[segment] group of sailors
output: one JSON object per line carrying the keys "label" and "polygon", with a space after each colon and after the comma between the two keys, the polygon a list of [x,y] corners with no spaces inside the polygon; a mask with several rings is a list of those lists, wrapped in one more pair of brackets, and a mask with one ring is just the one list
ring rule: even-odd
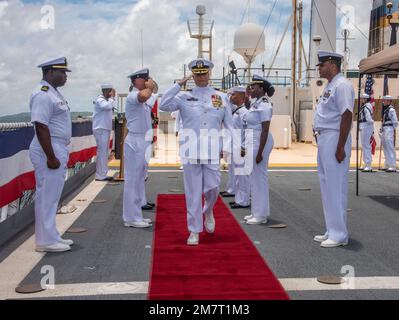
{"label": "group of sailors", "polygon": [[[382,125],[379,133],[381,141],[381,145],[385,158],[385,164],[383,170],[389,173],[397,171],[397,162],[395,145],[396,135],[395,131],[398,125],[398,120],[395,108],[393,104],[394,97],[387,95],[382,98],[383,105],[382,110]],[[372,172],[372,159],[373,161],[372,152],[372,145],[375,140],[374,137],[374,108],[370,101],[370,97],[367,93],[360,96],[362,105],[359,115],[359,123],[361,139],[363,158],[364,165],[363,172]]]}
{"label": "group of sailors", "polygon": [[[230,203],[232,209],[251,208],[251,214],[244,218],[249,225],[267,224],[270,213],[268,167],[269,159],[274,143],[270,130],[273,113],[271,98],[275,92],[273,85],[265,78],[255,75],[249,87],[236,86],[226,94],[209,85],[210,73],[214,65],[211,61],[200,58],[192,61],[189,65],[192,74],[178,82],[164,93],[159,107],[161,111],[178,112],[178,129],[186,202],[188,234],[187,245],[198,246],[201,232],[215,233],[216,223],[213,210],[219,196],[235,196],[235,201]],[[55,217],[65,179],[68,152],[67,147],[71,138],[70,107],[57,88],[65,85],[68,69],[66,57],[40,64],[43,71],[43,80],[31,99],[30,105],[36,134],[30,149],[31,158],[34,165],[37,185],[35,205],[37,251],[58,252],[70,250],[74,241],[61,238],[56,228]],[[314,130],[318,145],[318,167],[326,229],[325,233],[314,238],[322,247],[329,248],[347,245],[349,236],[346,224],[349,167],[352,143],[350,133],[352,126],[354,102],[354,89],[341,73],[342,56],[337,53],[320,51],[318,55],[320,76],[329,80],[318,105],[314,121]],[[143,210],[152,210],[156,205],[146,201],[145,184],[153,139],[151,110],[157,98],[155,91],[156,86],[147,68],[135,72],[128,76],[131,83],[130,92],[126,101],[126,117],[128,133],[124,143],[124,171],[123,222],[125,227],[150,228],[153,222],[143,216]],[[107,163],[113,111],[115,107],[115,91],[112,85],[101,86],[102,94],[95,101],[93,131],[98,147],[96,180],[109,181]],[[222,153],[228,158],[230,163],[228,188],[225,192],[219,193],[221,181],[220,161]],[[182,90],[190,79],[194,79],[195,85],[191,91]],[[389,109],[385,127],[391,127],[389,120],[392,113]]]}

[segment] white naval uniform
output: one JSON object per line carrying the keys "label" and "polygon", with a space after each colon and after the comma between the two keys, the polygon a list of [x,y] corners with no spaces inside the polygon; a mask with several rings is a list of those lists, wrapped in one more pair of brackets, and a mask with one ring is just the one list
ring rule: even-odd
{"label": "white naval uniform", "polygon": [[318,104],[314,120],[314,130],[319,133],[317,138],[318,142],[318,169],[324,214],[328,238],[337,242],[346,242],[348,238],[347,222],[348,182],[352,141],[350,133],[345,146],[346,158],[342,163],[339,164],[335,156],[340,134],[340,127],[343,114],[348,110],[353,113],[355,96],[353,87],[345,78],[342,74],[338,74],[328,83]]}
{"label": "white naval uniform", "polygon": [[372,105],[369,102],[362,107],[360,114],[360,121],[359,125],[361,133],[361,139],[365,168],[371,168],[372,164],[372,153],[371,138],[373,134],[374,130],[373,109]]}
{"label": "white naval uniform", "polygon": [[93,134],[96,140],[97,148],[96,171],[96,179],[103,180],[107,177],[108,169],[109,143],[112,129],[112,125],[113,109],[115,106],[115,99],[111,98],[107,100],[102,94],[94,101],[95,109],[93,119]]}
{"label": "white naval uniform", "polygon": [[[225,128],[233,133],[231,106],[226,94],[219,92],[210,86],[202,88],[196,87],[190,92],[180,92],[181,88],[179,84],[175,84],[172,88],[165,93],[160,104],[160,110],[165,111],[175,111],[179,110],[183,124],[183,128],[179,138],[180,142],[180,156],[183,162],[184,172],[184,179],[189,231],[193,233],[199,233],[203,232],[203,214],[210,215],[217,200],[218,196],[221,177],[219,168],[220,160],[221,142],[219,138],[223,123]],[[212,96],[222,103],[220,107],[215,107],[212,101]],[[204,207],[202,207],[202,194],[204,194],[205,202]]]}
{"label": "white naval uniform", "polygon": [[139,90],[134,89],[127,98],[126,103],[126,115],[128,134],[124,143],[124,171],[125,179],[123,203],[123,220],[128,223],[135,222],[143,222],[142,207],[146,203],[145,194],[145,178],[149,161],[151,156],[151,144],[153,136],[151,113],[152,105],[146,103],[140,103],[138,99]]}
{"label": "white naval uniform", "polygon": [[[36,187],[35,202],[35,234],[37,246],[47,246],[55,244],[62,240],[56,226],[56,213],[64,185],[66,176],[67,165],[69,157],[68,146],[70,143],[72,132],[72,126],[70,113],[70,109],[67,102],[58,90],[45,81],[41,81],[39,88],[32,95],[30,100],[31,120],[32,123],[38,122],[45,125],[49,128],[51,139],[51,143],[55,154],[61,165],[59,169],[52,170],[47,167],[47,158],[40,144],[36,134],[31,143],[29,151],[31,161],[35,170]],[[44,86],[49,88],[47,92],[40,89]]]}
{"label": "white naval uniform", "polygon": [[[235,203],[242,206],[250,206],[250,175],[240,174],[235,174]],[[243,116],[248,112],[244,104],[242,106],[236,109],[233,113],[233,125],[234,129],[242,131],[242,136],[244,136]],[[235,161],[231,161],[231,165],[233,169],[235,173],[236,169]]]}
{"label": "white naval uniform", "polygon": [[263,153],[263,161],[257,165],[256,160],[259,148],[262,130],[262,123],[271,121],[273,114],[272,106],[266,97],[261,97],[251,104],[250,109],[243,116],[243,124],[245,131],[245,149],[246,147],[247,157],[251,151],[252,155],[253,167],[250,176],[251,210],[251,214],[257,219],[267,219],[270,215],[269,187],[268,166],[270,155],[274,146],[274,140],[272,135],[269,130],[266,144]]}
{"label": "white naval uniform", "polygon": [[397,160],[395,146],[395,138],[394,140],[395,130],[398,125],[398,121],[396,112],[394,106],[389,106],[384,113],[383,118],[383,122],[382,126],[383,130],[382,135],[382,144],[384,152],[386,168],[396,169],[397,165],[396,166]]}
{"label": "white naval uniform", "polygon": [[[152,110],[158,98],[158,94],[152,94],[150,98],[145,102],[146,105],[150,107],[150,111],[152,112]],[[145,188],[143,188],[142,191],[141,195],[142,201],[142,206],[146,206],[148,203],[146,196]],[[148,162],[145,169],[145,178],[147,177],[148,173]],[[153,137],[153,131],[154,130],[152,130],[148,137]],[[152,154],[152,144],[150,146],[150,154]],[[151,128],[153,129],[152,126],[152,117],[151,120]],[[151,118],[151,114],[150,112],[150,116]],[[152,138],[151,141],[152,142]]]}

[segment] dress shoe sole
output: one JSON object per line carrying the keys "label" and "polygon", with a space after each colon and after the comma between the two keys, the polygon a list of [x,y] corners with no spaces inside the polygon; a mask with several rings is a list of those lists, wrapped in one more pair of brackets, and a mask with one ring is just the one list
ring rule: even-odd
{"label": "dress shoe sole", "polygon": [[231,209],[249,209],[252,207],[250,206],[230,206]]}
{"label": "dress shoe sole", "polygon": [[42,253],[44,252],[51,253],[55,253],[66,252],[71,250],[71,248],[67,249],[44,249],[36,248],[35,251],[38,252]]}
{"label": "dress shoe sole", "polygon": [[267,221],[263,220],[265,221],[257,222],[249,222],[248,219],[246,223],[249,225],[262,225],[267,224]]}
{"label": "dress shoe sole", "polygon": [[321,245],[322,248],[335,248],[343,246],[347,246],[349,244],[347,243],[338,243],[340,244],[332,245]]}
{"label": "dress shoe sole", "polygon": [[125,227],[129,228],[133,228],[142,229],[153,227],[152,226],[150,223],[148,226],[139,226],[129,225],[125,224]]}

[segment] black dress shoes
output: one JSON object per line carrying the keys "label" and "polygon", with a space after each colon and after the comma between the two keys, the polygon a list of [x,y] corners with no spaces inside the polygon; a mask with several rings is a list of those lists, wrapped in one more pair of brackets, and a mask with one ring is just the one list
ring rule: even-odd
{"label": "black dress shoes", "polygon": [[232,210],[233,209],[247,209],[251,207],[249,206],[242,206],[236,203],[235,203],[230,206]]}

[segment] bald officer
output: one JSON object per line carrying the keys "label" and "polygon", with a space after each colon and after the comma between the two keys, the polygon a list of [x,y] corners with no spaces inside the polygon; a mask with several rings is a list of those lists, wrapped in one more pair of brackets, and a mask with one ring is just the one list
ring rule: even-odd
{"label": "bald officer", "polygon": [[343,56],[333,52],[319,51],[318,53],[320,77],[328,79],[328,83],[317,106],[314,122],[314,129],[318,144],[318,169],[324,214],[327,232],[323,235],[317,236],[313,240],[321,243],[321,247],[330,248],[348,245],[347,212],[348,180],[352,141],[350,133],[352,125],[354,102],[354,89],[341,73],[341,65]]}
{"label": "bald officer", "polygon": [[396,113],[395,108],[392,103],[393,101],[393,97],[388,95],[383,97],[384,108],[383,110],[382,133],[382,144],[386,161],[386,172],[392,173],[397,171],[396,168],[396,161],[395,138],[395,129],[397,128],[398,124],[397,114]]}
{"label": "bald officer", "polygon": [[132,82],[131,91],[126,102],[126,115],[128,134],[124,143],[124,166],[125,178],[123,202],[123,218],[125,227],[144,228],[151,227],[152,220],[143,218],[142,207],[145,202],[145,179],[148,163],[151,156],[151,144],[153,137],[151,114],[152,104],[152,97],[155,86],[154,81],[150,79],[148,67],[133,73],[129,76]]}
{"label": "bald officer", "polygon": [[102,93],[94,102],[95,109],[93,117],[93,133],[96,140],[97,148],[96,171],[96,181],[113,181],[112,177],[107,177],[108,169],[109,144],[112,128],[112,123],[113,113],[115,106],[115,90],[111,84],[101,84]]}
{"label": "bald officer", "polygon": [[361,100],[362,106],[360,112],[360,118],[359,125],[361,133],[361,140],[363,153],[364,165],[363,172],[372,172],[372,152],[371,139],[373,135],[374,131],[373,108],[370,102],[370,96],[367,94],[361,94]]}
{"label": "bald officer", "polygon": [[43,78],[38,87],[32,95],[30,99],[31,121],[34,125],[35,135],[29,149],[30,158],[35,170],[36,187],[35,202],[35,224],[36,252],[62,252],[70,250],[73,244],[73,240],[66,240],[62,239],[56,227],[56,213],[64,185],[69,156],[68,147],[70,143],[72,132],[70,109],[66,100],[58,90],[58,88],[64,86],[67,80],[66,72],[70,72],[67,65],[67,60],[64,56],[44,63],[37,67],[42,68]]}
{"label": "bald officer", "polygon": [[[179,111],[182,119],[183,129],[180,138],[182,148],[181,152],[184,170],[184,179],[187,208],[189,236],[187,243],[191,247],[199,244],[199,235],[203,230],[204,224],[203,219],[205,215],[205,228],[208,233],[213,233],[215,229],[215,221],[213,213],[213,209],[218,197],[221,176],[219,168],[220,162],[221,143],[219,139],[223,123],[225,128],[233,132],[231,107],[226,94],[218,91],[209,85],[209,73],[215,64],[205,59],[196,59],[189,64],[189,68],[192,72],[194,81],[196,85],[191,92],[181,92],[181,88],[192,76],[186,78],[178,82],[164,94],[159,108],[163,111]],[[203,208],[202,204],[202,194],[206,200]]]}

